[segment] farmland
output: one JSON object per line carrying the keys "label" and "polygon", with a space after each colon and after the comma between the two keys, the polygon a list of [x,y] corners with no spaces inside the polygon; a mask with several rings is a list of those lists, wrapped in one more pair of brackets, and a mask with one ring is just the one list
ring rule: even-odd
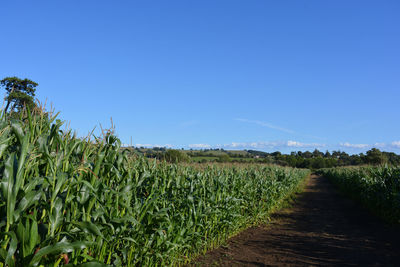
{"label": "farmland", "polygon": [[[268,152],[253,150],[226,150],[222,148],[195,150],[191,149],[189,150],[183,148],[175,151],[186,156],[185,162],[204,163],[226,162],[241,163],[249,163],[270,164],[300,168],[318,169],[325,168],[349,166],[360,166],[385,164],[396,165],[400,165],[400,155],[390,152],[380,151],[379,149],[373,148],[364,153],[350,155],[343,151],[322,152],[316,149],[312,152],[308,151],[294,151],[289,154],[283,154],[278,151],[268,153]],[[137,147],[129,146],[124,148],[138,155],[153,159],[165,159],[165,155],[171,150],[164,147],[155,147],[151,148]]]}
{"label": "farmland", "polygon": [[181,266],[186,267],[217,266],[400,266],[400,52],[400,1],[262,1],[173,1],[42,1],[22,0],[1,2],[0,84],[0,267],[86,267]]}
{"label": "farmland", "polygon": [[207,253],[203,256],[199,257],[192,266],[328,266],[397,266],[400,259],[399,251],[400,243],[400,231],[398,227],[388,225],[355,202],[348,198],[338,191],[328,178],[316,175],[312,175],[301,194],[297,195],[294,204],[275,213],[267,224],[248,229],[233,238],[222,247]]}
{"label": "farmland", "polygon": [[321,169],[319,173],[328,178],[342,191],[348,196],[359,202],[361,204],[377,215],[380,216],[388,222],[394,224],[400,224],[400,167],[393,167],[383,166],[381,167],[364,167],[342,168]]}
{"label": "farmland", "polygon": [[311,176],[303,192],[296,196],[296,201],[294,205],[274,213],[269,223],[248,229],[231,239],[223,248],[219,248],[197,258],[193,266],[204,265],[236,266],[245,264],[251,266],[351,266],[397,266],[400,259],[398,251],[400,244],[400,170],[398,166],[381,165],[377,166],[347,167],[321,169]]}
{"label": "farmland", "polygon": [[229,237],[247,227],[262,221],[286,198],[295,192],[300,184],[309,174],[309,170],[259,165],[197,167],[173,164],[132,156],[121,148],[121,141],[110,131],[104,131],[101,137],[78,138],[69,130],[62,130],[63,123],[54,115],[39,109],[32,113],[21,114],[19,119],[9,119],[2,113],[0,121],[0,167],[1,193],[0,197],[1,235],[0,260],[8,266],[60,266],[68,264],[85,264],[89,266],[115,265],[120,266],[177,264],[187,262],[195,255],[218,245]]}
{"label": "farmland", "polygon": [[[239,250],[258,249],[264,253],[257,258],[262,263],[268,263],[286,247],[293,247],[296,253],[305,249],[309,252],[319,246],[311,242],[301,248],[293,244],[303,244],[303,239],[314,238],[322,225],[332,225],[320,233],[319,239],[326,238],[326,231],[334,241],[338,232],[345,233],[350,239],[374,239],[377,245],[386,242],[395,246],[397,241],[390,241],[390,235],[396,236],[398,230],[383,230],[384,239],[370,236],[370,226],[360,226],[358,221],[354,220],[348,230],[346,225],[356,206],[349,210],[347,202],[332,189],[328,179],[346,194],[392,225],[398,225],[400,216],[399,188],[399,168],[394,166],[322,168],[316,172],[322,177],[313,175],[304,194],[299,197],[297,208],[287,211],[277,223],[273,220],[283,203],[299,192],[312,171],[269,164],[256,164],[250,161],[213,164],[200,164],[187,161],[183,163],[173,163],[157,158],[149,159],[123,147],[111,128],[103,131],[102,135],[79,138],[70,130],[62,130],[63,122],[57,119],[57,115],[38,108],[32,113],[20,113],[18,118],[9,118],[3,113],[0,120],[0,185],[1,189],[0,202],[0,266],[110,266],[156,266],[209,263],[206,252],[226,243],[228,239],[239,234],[236,238]],[[262,236],[261,242],[269,242],[267,251],[259,246],[248,248],[241,236]],[[385,250],[372,253],[359,243],[350,245],[374,260],[381,255],[393,255]],[[267,232],[259,228],[247,228],[265,223],[268,218],[272,218],[272,228]],[[219,159],[229,152],[215,151],[206,156]],[[223,256],[218,248],[210,258],[219,262]],[[367,221],[374,220],[374,216],[368,213],[354,216],[363,218]],[[323,260],[314,255],[308,264],[322,264]],[[285,241],[276,248],[272,241],[276,236]],[[177,151],[169,150],[164,153],[172,160]],[[338,250],[326,247],[326,252],[337,256]],[[362,232],[362,237],[353,236],[354,228]],[[343,263],[351,261],[345,252],[343,256]],[[381,259],[390,264],[394,256]],[[192,156],[199,156],[198,152],[184,151]],[[280,255],[283,261],[297,260],[298,254],[294,260]],[[348,242],[344,241],[336,247],[349,246]],[[228,263],[233,264],[240,262],[239,258]],[[378,222],[372,228],[379,228],[382,223]],[[238,155],[249,155],[242,151]],[[289,235],[296,239],[286,239]],[[334,261],[336,256],[328,259]]]}

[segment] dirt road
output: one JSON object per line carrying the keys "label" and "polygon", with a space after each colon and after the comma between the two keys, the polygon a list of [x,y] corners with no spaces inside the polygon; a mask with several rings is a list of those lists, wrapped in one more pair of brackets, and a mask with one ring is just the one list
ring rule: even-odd
{"label": "dirt road", "polygon": [[313,175],[309,181],[304,192],[298,195],[292,206],[277,213],[273,216],[272,221],[265,226],[250,228],[228,241],[226,245],[208,253],[195,261],[192,266],[400,266],[400,230],[386,226],[379,220],[358,205],[338,193],[326,178]]}

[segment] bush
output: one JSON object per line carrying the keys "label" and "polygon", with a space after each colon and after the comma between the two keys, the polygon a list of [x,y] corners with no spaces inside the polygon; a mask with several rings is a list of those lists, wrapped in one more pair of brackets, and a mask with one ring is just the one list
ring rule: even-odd
{"label": "bush", "polygon": [[166,151],[164,155],[164,159],[168,162],[173,163],[188,162],[190,161],[190,157],[185,153],[179,150],[176,150],[170,149]]}
{"label": "bush", "polygon": [[231,162],[231,158],[226,154],[219,156],[218,161],[219,162]]}

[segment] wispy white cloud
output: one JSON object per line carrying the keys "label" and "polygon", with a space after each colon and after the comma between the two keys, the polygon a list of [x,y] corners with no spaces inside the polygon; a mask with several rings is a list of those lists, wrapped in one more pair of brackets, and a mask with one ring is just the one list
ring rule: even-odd
{"label": "wispy white cloud", "polygon": [[392,147],[400,149],[400,141],[393,141],[391,144]]}
{"label": "wispy white cloud", "polygon": [[363,149],[370,147],[372,146],[368,144],[352,144],[348,142],[344,142],[346,143],[340,143],[340,146],[343,147],[348,148]]}
{"label": "wispy white cloud", "polygon": [[279,145],[278,144],[277,142],[233,142],[231,143],[222,145],[223,148],[234,149],[244,149],[248,148],[257,149],[272,148]]}
{"label": "wispy white cloud", "polygon": [[235,120],[237,121],[249,123],[255,124],[272,129],[277,130],[283,132],[294,134],[295,132],[292,130],[288,129],[266,122],[255,120],[251,120],[240,118],[236,118]]}
{"label": "wispy white cloud", "polygon": [[384,150],[389,149],[389,151],[393,149],[400,149],[400,141],[394,141],[390,143],[387,143],[379,142],[372,144],[354,144],[347,142],[338,144],[341,147],[353,149],[360,149],[364,150],[374,148],[378,148]]}
{"label": "wispy white cloud", "polygon": [[289,140],[288,142],[287,140],[287,146],[290,147],[294,147],[305,148],[310,147],[308,148],[313,147],[323,147],[327,146],[325,144],[315,143],[305,143],[294,141]]}
{"label": "wispy white cloud", "polygon": [[240,118],[236,118],[235,120],[237,121],[254,124],[276,130],[287,133],[296,135],[297,136],[302,137],[311,138],[323,141],[328,140],[325,138],[313,135],[305,134],[298,133],[293,130],[278,126],[267,122],[256,120],[251,120]]}
{"label": "wispy white cloud", "polygon": [[144,147],[149,148],[156,147],[160,147],[173,148],[174,146],[170,144],[163,144],[165,145],[157,144],[134,144],[134,146],[139,147]]}
{"label": "wispy white cloud", "polygon": [[188,146],[189,148],[202,149],[208,149],[212,147],[211,145],[207,144],[189,144]]}
{"label": "wispy white cloud", "polygon": [[374,144],[373,147],[378,148],[383,148],[387,146],[385,145],[387,144],[378,142]]}
{"label": "wispy white cloud", "polygon": [[313,143],[304,143],[290,140],[288,141],[266,142],[231,142],[233,143],[223,145],[224,148],[239,149],[250,149],[248,148],[257,149],[274,149],[295,148],[321,148],[326,146],[325,144]]}

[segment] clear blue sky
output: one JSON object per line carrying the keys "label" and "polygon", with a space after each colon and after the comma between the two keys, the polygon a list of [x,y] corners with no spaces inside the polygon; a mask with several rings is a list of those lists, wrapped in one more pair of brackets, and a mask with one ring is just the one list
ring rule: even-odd
{"label": "clear blue sky", "polygon": [[13,75],[38,81],[37,98],[51,103],[80,135],[85,135],[97,125],[109,126],[112,117],[119,137],[128,144],[132,135],[134,145],[170,145],[174,147],[199,147],[250,148],[268,151],[289,151],[319,148],[323,150],[342,150],[354,153],[365,151],[374,145],[386,151],[400,152],[400,1],[297,0],[289,1],[239,1],[233,0],[203,1],[1,1],[0,78]]}

